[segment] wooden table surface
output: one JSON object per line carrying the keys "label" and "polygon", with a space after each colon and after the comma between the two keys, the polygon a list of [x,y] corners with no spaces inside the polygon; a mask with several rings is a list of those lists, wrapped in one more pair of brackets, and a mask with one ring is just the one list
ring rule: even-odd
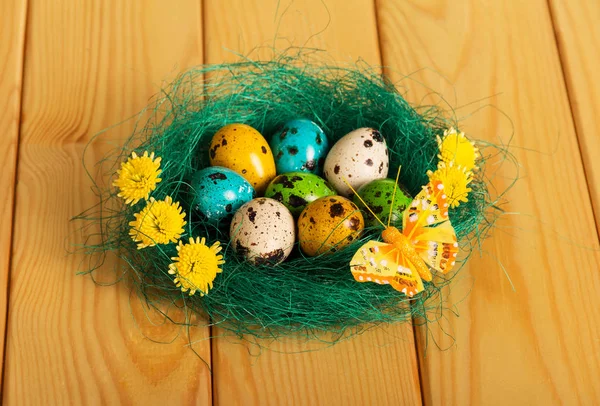
{"label": "wooden table surface", "polygon": [[[593,0],[454,0],[175,0],[0,0],[0,192],[0,311],[0,329],[4,340],[2,398],[7,405],[177,404],[262,405],[409,405],[600,404],[600,158],[599,80],[593,78],[600,64],[600,2]],[[332,348],[302,353],[306,346],[291,339],[277,343],[261,354],[231,339],[211,339],[207,327],[191,331],[193,347],[211,367],[213,372],[189,349],[187,332],[159,321],[152,324],[125,284],[103,288],[74,273],[83,257],[65,253],[78,225],[67,220],[95,202],[80,161],[83,149],[96,132],[133,116],[174,74],[192,65],[236,60],[232,51],[247,53],[259,45],[296,45],[327,49],[331,59],[343,63],[359,59],[384,68],[414,102],[450,103],[462,120],[462,128],[472,137],[499,143],[511,142],[511,151],[519,161],[519,181],[509,194],[504,218],[453,287],[449,299],[458,312],[426,328],[402,325],[376,329]],[[517,172],[508,165],[493,168],[495,186],[505,188]],[[93,145],[89,161],[99,160],[108,146]],[[132,130],[127,122],[116,131],[120,140]]]}

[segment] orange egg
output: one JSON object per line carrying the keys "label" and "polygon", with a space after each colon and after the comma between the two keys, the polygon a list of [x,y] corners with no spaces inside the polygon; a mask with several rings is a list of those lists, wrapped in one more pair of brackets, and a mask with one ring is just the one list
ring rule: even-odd
{"label": "orange egg", "polygon": [[224,126],[213,136],[209,151],[211,165],[229,168],[243,176],[254,188],[258,194],[262,194],[271,180],[276,176],[276,169],[273,154],[265,138],[255,129],[248,125],[236,123]]}
{"label": "orange egg", "polygon": [[359,236],[364,227],[364,219],[358,207],[349,199],[339,196],[327,196],[316,200],[308,205],[301,214],[298,221],[298,238],[301,249],[306,255],[311,256],[327,253],[332,253],[348,245]]}

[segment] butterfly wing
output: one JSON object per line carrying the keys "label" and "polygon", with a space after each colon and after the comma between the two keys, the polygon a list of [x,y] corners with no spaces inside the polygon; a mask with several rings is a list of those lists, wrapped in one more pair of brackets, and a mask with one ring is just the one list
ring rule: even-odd
{"label": "butterfly wing", "polygon": [[372,282],[380,284],[389,284],[395,289],[411,297],[416,294],[424,290],[423,283],[413,264],[401,254],[399,250],[395,248],[390,244],[376,241],[369,241],[358,250],[353,257],[350,263],[351,270],[354,277],[358,282]]}
{"label": "butterfly wing", "polygon": [[447,197],[444,192],[444,186],[442,182],[438,181],[431,181],[420,191],[403,214],[403,234],[411,240],[415,230],[419,229],[426,226],[432,226],[448,220],[448,206]]}
{"label": "butterfly wing", "polygon": [[432,228],[423,228],[415,230],[413,235],[414,247],[417,252],[427,265],[439,272],[446,273],[450,272],[456,264],[456,259],[458,251],[458,246],[456,234],[454,229],[449,221],[445,221],[436,227]]}
{"label": "butterfly wing", "polygon": [[395,289],[411,297],[424,290],[423,282],[413,263],[402,254],[398,253],[397,266],[397,273],[391,285]]}
{"label": "butterfly wing", "polygon": [[415,198],[409,207],[404,213],[403,222],[403,234],[413,242],[415,250],[428,266],[439,272],[448,273],[455,265],[458,248],[456,233],[449,220],[447,197],[444,192],[444,184],[439,181],[430,181]]}

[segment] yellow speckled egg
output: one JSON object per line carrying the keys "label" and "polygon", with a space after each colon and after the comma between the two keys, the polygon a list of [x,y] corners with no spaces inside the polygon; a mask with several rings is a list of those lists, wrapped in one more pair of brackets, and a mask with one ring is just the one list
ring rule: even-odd
{"label": "yellow speckled egg", "polygon": [[298,238],[301,249],[307,256],[314,256],[325,253],[332,253],[348,245],[359,236],[364,227],[364,219],[358,207],[350,200],[341,196],[327,196],[316,200],[308,205],[301,214],[298,220]]}
{"label": "yellow speckled egg", "polygon": [[265,138],[255,129],[249,125],[236,123],[224,126],[213,136],[209,152],[211,165],[229,168],[243,176],[254,188],[257,194],[262,194],[270,182],[276,175],[275,161],[271,150]]}

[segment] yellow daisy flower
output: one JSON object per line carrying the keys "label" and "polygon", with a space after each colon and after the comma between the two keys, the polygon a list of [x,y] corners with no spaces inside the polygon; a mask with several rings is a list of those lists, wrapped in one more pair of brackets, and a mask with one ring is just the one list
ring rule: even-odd
{"label": "yellow daisy flower", "polygon": [[218,240],[209,248],[205,243],[207,239],[198,237],[196,239],[190,237],[189,244],[183,244],[182,240],[177,247],[178,253],[178,257],[171,258],[174,262],[169,265],[169,274],[176,275],[174,281],[177,287],[181,287],[182,292],[189,291],[189,296],[193,295],[197,290],[203,297],[213,286],[213,282],[217,274],[223,272],[219,265],[225,264],[222,255],[217,255],[222,249]]}
{"label": "yellow daisy flower", "polygon": [[129,234],[135,242],[138,242],[138,249],[159,244],[166,244],[170,242],[177,242],[184,230],[183,229],[186,223],[184,220],[186,214],[179,205],[179,202],[173,203],[171,197],[167,196],[164,201],[157,201],[152,197],[141,212],[134,214],[135,220],[129,223],[131,229]]}
{"label": "yellow daisy flower", "polygon": [[459,206],[461,202],[469,202],[467,197],[471,189],[467,186],[472,180],[472,172],[468,171],[463,167],[456,166],[452,163],[448,164],[444,162],[439,162],[438,168],[435,172],[429,171],[427,173],[431,181],[438,180],[444,184],[444,190],[448,198],[449,205],[453,208]]}
{"label": "yellow daisy flower", "polygon": [[147,200],[151,192],[156,188],[156,184],[162,180],[158,177],[161,172],[160,168],[161,157],[154,158],[154,153],[150,154],[146,151],[142,157],[138,156],[134,151],[130,158],[125,162],[121,164],[121,169],[117,171],[118,177],[112,184],[120,189],[118,196],[124,198],[127,204],[135,205],[141,199]]}
{"label": "yellow daisy flower", "polygon": [[465,136],[463,132],[457,132],[455,128],[451,128],[445,131],[443,138],[437,137],[438,146],[440,151],[438,156],[440,160],[448,164],[453,162],[455,166],[464,167],[468,171],[475,169],[476,160],[479,156],[479,152],[475,145]]}

